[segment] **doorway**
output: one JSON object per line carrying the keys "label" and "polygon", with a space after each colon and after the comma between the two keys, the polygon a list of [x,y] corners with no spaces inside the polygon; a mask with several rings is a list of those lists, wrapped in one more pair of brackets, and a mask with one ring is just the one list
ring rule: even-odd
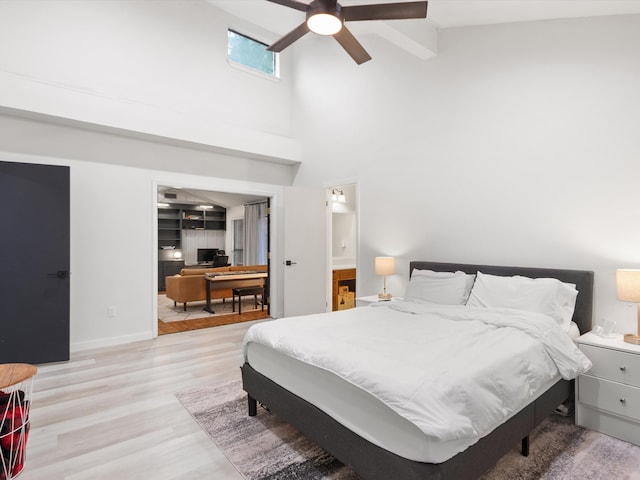
{"label": "doorway", "polygon": [[332,301],[331,310],[341,310],[355,307],[355,299],[357,294],[356,275],[357,251],[357,191],[356,184],[345,184],[330,187],[327,193],[331,205],[330,238],[331,236],[329,257],[331,261],[331,284],[330,288]]}
{"label": "doorway", "polygon": [[[157,190],[158,252],[158,328],[159,335],[259,319],[269,317],[268,277],[264,279],[265,289],[261,294],[238,296],[232,295],[232,289],[211,290],[210,308],[205,311],[207,284],[203,278],[205,273],[219,273],[245,271],[270,273],[267,258],[269,223],[266,206],[270,199],[259,195],[243,194],[175,187],[160,185]],[[259,248],[266,250],[253,252]]]}

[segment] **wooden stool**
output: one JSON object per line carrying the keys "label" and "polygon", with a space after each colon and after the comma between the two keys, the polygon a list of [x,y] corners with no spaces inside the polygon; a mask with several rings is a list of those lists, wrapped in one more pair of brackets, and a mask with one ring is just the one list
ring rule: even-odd
{"label": "wooden stool", "polygon": [[232,311],[235,312],[235,297],[238,296],[238,310],[239,316],[241,313],[241,304],[242,296],[247,295],[254,295],[254,308],[257,309],[257,295],[260,294],[261,296],[261,310],[264,311],[264,287],[245,287],[243,288],[233,288],[232,291],[233,296],[232,301]]}
{"label": "wooden stool", "polygon": [[4,474],[1,478],[12,479],[23,470],[29,426],[29,416],[33,379],[37,371],[35,366],[27,364],[0,364],[0,453],[2,461],[2,469],[0,473]]}

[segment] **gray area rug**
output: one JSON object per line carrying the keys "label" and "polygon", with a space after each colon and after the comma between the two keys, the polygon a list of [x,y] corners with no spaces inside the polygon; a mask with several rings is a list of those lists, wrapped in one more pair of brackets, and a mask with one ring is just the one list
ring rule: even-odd
{"label": "gray area rug", "polygon": [[[241,474],[248,480],[320,479],[335,480],[356,480],[360,478],[350,468],[343,465],[276,416],[259,407],[257,417],[247,417],[246,395],[242,390],[240,380],[226,383],[189,390],[176,395],[179,400]],[[640,480],[640,447],[575,426],[572,419],[552,416],[541,424],[531,435],[530,457],[521,457],[518,445],[494,467],[483,476],[481,480],[532,480],[536,479],[555,480]]]}

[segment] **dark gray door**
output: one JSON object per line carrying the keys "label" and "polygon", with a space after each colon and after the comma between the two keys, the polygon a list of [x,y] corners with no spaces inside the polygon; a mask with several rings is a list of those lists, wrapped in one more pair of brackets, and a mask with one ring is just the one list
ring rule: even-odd
{"label": "dark gray door", "polygon": [[69,360],[69,308],[70,290],[69,273],[70,251],[70,212],[69,167],[4,162],[0,162],[0,223],[2,230],[0,237],[0,294],[2,309],[0,316],[0,363],[30,363],[35,364]]}

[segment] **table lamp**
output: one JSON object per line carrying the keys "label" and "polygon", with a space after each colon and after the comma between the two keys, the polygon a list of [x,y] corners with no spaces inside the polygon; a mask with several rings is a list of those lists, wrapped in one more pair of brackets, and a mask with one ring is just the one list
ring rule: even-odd
{"label": "table lamp", "polygon": [[640,345],[640,269],[618,269],[616,272],[616,276],[617,298],[622,301],[633,302],[638,303],[638,322],[636,334],[624,334],[624,342]]}
{"label": "table lamp", "polygon": [[386,291],[386,276],[391,275],[395,273],[395,257],[375,257],[375,273],[384,277],[383,289],[383,293],[378,294],[378,298],[382,300],[391,300],[392,295]]}

